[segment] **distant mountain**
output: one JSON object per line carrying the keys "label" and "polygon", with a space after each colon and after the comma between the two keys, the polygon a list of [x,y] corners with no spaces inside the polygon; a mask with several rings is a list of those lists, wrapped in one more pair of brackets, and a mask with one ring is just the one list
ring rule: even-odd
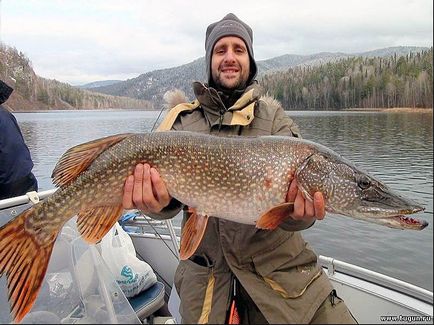
{"label": "distant mountain", "polygon": [[12,47],[0,43],[0,79],[14,88],[14,91],[10,97],[4,105],[15,111],[25,110],[78,109],[132,108],[143,109],[152,109],[153,107],[149,101],[141,100],[135,98],[114,96],[107,94],[97,93],[84,89],[77,88],[65,83],[54,80],[45,79],[35,74],[30,59],[23,53]]}
{"label": "distant mountain", "polygon": [[372,57],[383,57],[392,56],[396,54],[398,56],[406,55],[410,53],[414,53],[424,51],[430,49],[427,47],[403,46],[398,46],[396,47],[391,47],[380,49],[370,51],[366,52],[354,53],[353,56]]}
{"label": "distant mountain", "polygon": [[143,74],[135,78],[131,79],[108,86],[93,88],[93,91],[119,96],[124,96],[149,100],[158,104],[162,102],[162,97],[166,91],[175,88],[184,90],[186,93],[190,94],[191,83],[196,80],[205,80],[205,62],[203,57],[190,63],[172,68],[157,70]]}
{"label": "distant mountain", "polygon": [[273,58],[261,61],[257,61],[258,71],[258,77],[262,77],[263,75],[277,71],[285,70],[292,67],[304,65],[308,65],[312,66],[319,65],[324,63],[336,61],[342,58],[346,58],[352,55],[349,54],[339,53],[324,52],[310,55],[296,55],[288,54]]}
{"label": "distant mountain", "polygon": [[[92,88],[92,91],[118,96],[123,96],[152,101],[157,109],[162,103],[164,93],[169,90],[178,89],[183,90],[191,100],[193,97],[191,86],[192,81],[205,81],[206,77],[205,72],[205,63],[204,56],[192,62],[177,67],[152,71],[142,74],[135,78],[105,86]],[[267,74],[284,70],[298,66],[315,66],[330,62],[334,62],[344,58],[355,57],[383,57],[395,55],[403,55],[418,52],[429,49],[426,47],[392,47],[365,52],[348,54],[346,53],[339,53],[323,52],[310,55],[298,55],[288,54],[265,60],[257,61],[258,71],[258,79]]]}
{"label": "distant mountain", "polygon": [[123,81],[121,80],[105,80],[103,81],[97,81],[89,83],[82,85],[77,86],[77,88],[86,89],[90,89],[100,87],[109,86],[117,83]]}
{"label": "distant mountain", "polygon": [[283,71],[278,71],[264,76],[261,81],[264,91],[279,100],[285,109],[292,110],[337,110],[351,108],[393,108],[397,107],[418,108],[428,108],[432,107],[433,94],[432,89],[432,48],[419,52],[413,52],[409,54],[399,54],[395,51],[393,55],[382,56],[372,55],[343,58],[335,62],[312,66],[304,66],[300,65]]}

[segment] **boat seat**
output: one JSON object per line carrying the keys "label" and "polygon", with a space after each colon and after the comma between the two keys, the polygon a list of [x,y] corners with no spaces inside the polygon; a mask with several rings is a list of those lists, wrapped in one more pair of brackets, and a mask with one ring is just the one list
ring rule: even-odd
{"label": "boat seat", "polygon": [[[158,280],[156,283],[147,289],[132,297],[127,298],[138,317],[142,321],[151,316],[155,312],[165,305],[165,300],[164,302],[165,294],[165,287],[163,283]],[[131,212],[123,215],[118,222],[122,226],[124,230],[128,232],[128,229],[126,229],[125,223],[129,220],[135,217],[138,213]]]}
{"label": "boat seat", "polygon": [[159,309],[164,306],[165,288],[162,282],[157,281],[156,283],[147,289],[135,296],[128,298],[129,301],[134,310],[141,321],[144,320],[155,312]]}

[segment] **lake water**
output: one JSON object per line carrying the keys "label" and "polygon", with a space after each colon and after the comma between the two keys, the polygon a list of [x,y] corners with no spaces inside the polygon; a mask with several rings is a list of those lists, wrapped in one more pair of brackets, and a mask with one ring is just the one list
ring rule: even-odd
{"label": "lake water", "polygon": [[[325,220],[318,222],[311,228],[303,232],[305,238],[318,254],[329,256],[404,280],[432,291],[433,287],[433,125],[431,114],[406,113],[357,112],[290,112],[302,130],[303,137],[323,144],[333,149],[367,171],[381,179],[401,193],[413,198],[426,207],[426,211],[417,216],[430,222],[428,227],[422,231],[401,231],[339,216],[328,214]],[[118,133],[131,132],[144,132],[150,130],[157,116],[156,112],[132,111],[56,111],[44,113],[15,113],[32,155],[35,166],[33,171],[39,181],[41,191],[53,188],[50,177],[51,172],[60,156],[71,146],[97,138]]]}

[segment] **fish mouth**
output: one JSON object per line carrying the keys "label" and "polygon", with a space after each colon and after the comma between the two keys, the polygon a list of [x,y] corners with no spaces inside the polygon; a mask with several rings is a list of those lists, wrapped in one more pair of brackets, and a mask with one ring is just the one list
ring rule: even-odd
{"label": "fish mouth", "polygon": [[408,208],[399,209],[395,209],[388,207],[381,207],[363,206],[359,207],[358,212],[362,214],[364,218],[383,219],[392,218],[400,216],[414,214],[414,213],[421,212],[425,210],[425,208],[415,205]]}
{"label": "fish mouth", "polygon": [[407,215],[417,213],[425,210],[425,208],[415,201],[404,197],[397,193],[379,184],[375,187],[373,186],[364,192],[360,205],[358,210],[367,217],[372,218],[382,218],[395,217],[403,215]]}
{"label": "fish mouth", "polygon": [[410,230],[422,230],[427,227],[429,223],[427,221],[407,216],[410,214],[420,212],[426,209],[418,206],[414,206],[414,207],[396,210],[384,209],[371,209],[373,208],[368,209],[358,216],[361,219],[371,223],[374,223],[389,227],[390,228]]}
{"label": "fish mouth", "polygon": [[392,216],[384,218],[378,219],[377,220],[387,226],[391,228],[403,229],[418,230],[422,230],[428,226],[428,222],[424,220],[422,220],[404,215],[403,214],[399,214],[399,215]]}

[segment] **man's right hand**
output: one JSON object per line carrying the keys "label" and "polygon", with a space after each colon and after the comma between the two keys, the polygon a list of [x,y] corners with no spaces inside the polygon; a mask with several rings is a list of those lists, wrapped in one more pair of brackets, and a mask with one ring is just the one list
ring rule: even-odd
{"label": "man's right hand", "polygon": [[149,164],[138,164],[135,168],[133,175],[131,175],[125,180],[123,199],[122,203],[124,209],[132,209],[136,208],[146,213],[158,213],[169,204],[172,199],[167,190],[166,186],[155,168],[151,168]]}

